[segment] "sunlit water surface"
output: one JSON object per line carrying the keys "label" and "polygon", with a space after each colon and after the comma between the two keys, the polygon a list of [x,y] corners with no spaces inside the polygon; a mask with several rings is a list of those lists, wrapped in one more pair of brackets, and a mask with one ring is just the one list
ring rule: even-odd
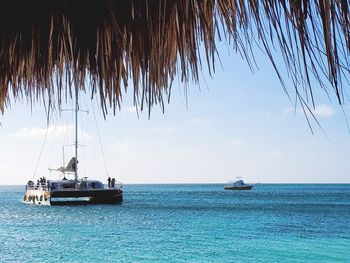
{"label": "sunlit water surface", "polygon": [[24,187],[14,186],[0,186],[0,262],[350,262],[350,185],[274,185],[262,184],[256,185],[252,191],[223,191],[223,185],[215,184],[205,185],[124,185],[124,203],[120,205],[50,206],[38,206],[21,203]]}

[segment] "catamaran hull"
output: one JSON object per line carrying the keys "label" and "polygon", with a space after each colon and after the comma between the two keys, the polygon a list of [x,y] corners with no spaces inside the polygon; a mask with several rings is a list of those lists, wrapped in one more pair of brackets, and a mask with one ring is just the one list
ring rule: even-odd
{"label": "catamaran hull", "polygon": [[77,198],[79,201],[79,198],[88,198],[88,202],[94,204],[112,204],[121,203],[123,200],[123,193],[121,190],[117,189],[102,189],[100,190],[72,190],[52,191],[51,194],[51,202],[60,202],[66,198]]}
{"label": "catamaran hull", "polygon": [[252,189],[252,185],[247,185],[249,186],[237,186],[239,187],[235,186],[225,186],[224,189],[227,190],[250,190]]}
{"label": "catamaran hull", "polygon": [[100,189],[96,190],[58,190],[54,191],[36,190],[26,190],[23,200],[26,203],[41,205],[52,205],[77,204],[115,204],[123,202],[123,191],[119,189]]}

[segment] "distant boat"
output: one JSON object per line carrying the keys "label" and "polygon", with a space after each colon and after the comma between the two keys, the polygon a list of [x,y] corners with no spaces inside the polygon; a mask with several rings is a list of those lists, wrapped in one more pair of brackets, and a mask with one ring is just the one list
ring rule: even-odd
{"label": "distant boat", "polygon": [[225,186],[224,187],[225,190],[251,190],[253,186],[249,184],[245,184],[241,177],[237,177],[238,180],[231,182],[229,182],[229,184]]}
{"label": "distant boat", "polygon": [[[112,204],[121,203],[123,200],[123,192],[122,187],[115,184],[115,179],[108,178],[108,188],[101,182],[97,180],[88,180],[86,176],[79,180],[77,170],[78,161],[77,157],[78,147],[78,143],[77,114],[79,109],[77,92],[76,91],[75,120],[75,157],[72,157],[66,167],[63,166],[56,169],[48,169],[51,171],[57,171],[62,173],[64,179],[58,180],[48,180],[44,177],[40,178],[36,183],[31,180],[27,183],[23,200],[26,203],[42,205],[48,205],[72,203],[80,204],[81,203],[106,204]],[[67,179],[65,175],[74,174],[74,179]]]}

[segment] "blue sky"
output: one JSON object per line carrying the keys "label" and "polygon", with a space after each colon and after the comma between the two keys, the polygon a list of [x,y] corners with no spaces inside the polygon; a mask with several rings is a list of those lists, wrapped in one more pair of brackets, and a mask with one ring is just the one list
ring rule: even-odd
{"label": "blue sky", "polygon": [[[125,94],[121,111],[114,116],[110,115],[104,121],[95,101],[92,105],[87,96],[81,96],[81,108],[89,109],[90,114],[81,113],[81,140],[84,145],[79,152],[80,160],[80,175],[105,181],[107,176],[91,109],[95,108],[109,175],[124,183],[223,183],[242,175],[246,182],[279,183],[350,183],[348,155],[350,157],[350,136],[342,110],[333,97],[328,98],[324,92],[319,90],[315,82],[316,107],[315,114],[325,133],[313,122],[314,135],[310,131],[306,119],[298,105],[294,115],[294,107],[283,90],[278,79],[266,57],[258,53],[256,58],[259,69],[252,73],[247,64],[224,44],[219,44],[221,63],[216,63],[216,72],[211,78],[205,70],[200,74],[201,78],[199,85],[188,83],[187,101],[182,84],[174,83],[170,104],[166,105],[164,115],[158,106],[153,107],[150,120],[146,111],[137,116],[131,100],[132,90]],[[37,103],[32,111],[26,102],[13,104],[1,118],[0,137],[0,184],[24,184],[33,177],[46,129],[46,119],[43,106]],[[53,117],[36,175],[56,178],[58,174],[49,174],[47,167],[59,167],[62,162],[62,146],[73,143],[70,123],[71,113],[63,113],[61,119]],[[72,147],[66,147],[65,159],[67,163]],[[290,89],[290,94],[293,99],[293,89],[286,75],[285,79]],[[349,101],[345,101],[344,112],[349,115]]]}

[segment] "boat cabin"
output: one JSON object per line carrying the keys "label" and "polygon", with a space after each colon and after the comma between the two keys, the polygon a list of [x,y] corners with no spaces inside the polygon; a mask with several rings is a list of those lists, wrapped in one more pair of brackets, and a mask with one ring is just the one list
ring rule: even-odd
{"label": "boat cabin", "polygon": [[48,188],[50,191],[65,190],[89,190],[100,189],[104,189],[104,186],[102,182],[95,180],[81,180],[77,181],[73,180],[49,180],[48,183]]}

